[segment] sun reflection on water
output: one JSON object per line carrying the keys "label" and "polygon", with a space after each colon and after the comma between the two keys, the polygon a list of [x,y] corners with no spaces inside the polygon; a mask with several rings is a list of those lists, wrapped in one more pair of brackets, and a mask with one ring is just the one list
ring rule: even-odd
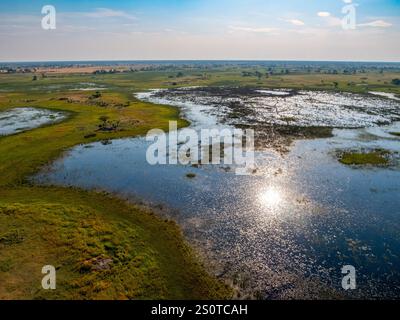
{"label": "sun reflection on water", "polygon": [[274,186],[270,186],[265,189],[264,189],[259,193],[258,198],[261,205],[268,208],[274,209],[282,205],[284,200],[283,194],[282,190]]}

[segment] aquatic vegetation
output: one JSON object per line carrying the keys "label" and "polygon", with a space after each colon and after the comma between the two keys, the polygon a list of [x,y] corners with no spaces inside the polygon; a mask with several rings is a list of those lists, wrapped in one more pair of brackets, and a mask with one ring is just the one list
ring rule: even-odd
{"label": "aquatic vegetation", "polygon": [[376,166],[388,165],[389,163],[388,155],[392,154],[390,151],[381,149],[374,149],[376,150],[364,151],[348,151],[342,152],[339,156],[339,161],[344,164],[349,165],[378,165]]}
{"label": "aquatic vegetation", "polygon": [[291,89],[269,90],[249,86],[225,87],[189,87],[165,90],[159,89],[137,94],[138,99],[155,103],[179,106],[197,126],[213,126],[217,123],[247,129],[255,129],[255,144],[257,149],[272,148],[282,153],[287,153],[293,140],[332,137],[332,128],[358,128],[389,124],[400,119],[400,103],[396,101],[372,96],[338,92],[297,90]]}
{"label": "aquatic vegetation", "polygon": [[187,178],[192,179],[196,177],[196,174],[194,173],[187,173],[186,176]]}
{"label": "aquatic vegetation", "polygon": [[389,132],[391,135],[398,136],[400,137],[400,132]]}
{"label": "aquatic vegetation", "polygon": [[216,117],[220,122],[232,125],[244,125],[248,124],[270,126],[296,126],[301,128],[314,127],[347,128],[356,128],[387,124],[400,120],[400,103],[394,100],[384,99],[377,97],[338,92],[311,91],[303,90],[297,91],[293,90],[281,91],[286,94],[273,94],[271,90],[264,90],[248,87],[203,87],[199,88],[172,89],[166,90],[155,90],[147,96],[140,95],[139,98],[153,102],[173,105],[186,102],[201,108],[207,107],[208,112]]}

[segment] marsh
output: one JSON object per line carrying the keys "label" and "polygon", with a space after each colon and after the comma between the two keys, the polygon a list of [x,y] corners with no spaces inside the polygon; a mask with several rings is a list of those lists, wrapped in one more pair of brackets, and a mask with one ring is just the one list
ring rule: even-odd
{"label": "marsh", "polygon": [[[396,152],[400,151],[399,138],[389,134],[400,129],[398,105],[392,100],[348,94],[315,92],[285,95],[279,94],[279,99],[297,99],[285,106],[286,113],[298,115],[298,124],[305,126],[323,124],[328,118],[333,136],[319,139],[293,139],[287,153],[282,154],[272,147],[259,148],[256,152],[257,169],[251,176],[236,176],[233,168],[227,168],[222,165],[208,165],[195,167],[188,165],[149,165],[145,156],[149,143],[143,138],[131,138],[116,140],[107,145],[96,143],[75,147],[34,179],[42,184],[56,184],[111,191],[135,201],[142,199],[147,204],[164,208],[163,214],[179,222],[186,236],[212,267],[212,272],[240,289],[242,297],[256,297],[268,299],[338,297],[343,296],[368,298],[375,297],[398,297],[400,281],[400,244],[397,231],[400,227],[398,218],[400,202],[400,171],[398,166],[387,168],[366,167],[356,168],[339,163],[336,151],[352,148],[374,149],[382,148]],[[191,87],[178,92],[159,90],[138,94],[140,98],[155,103],[178,105],[196,129],[236,125],[236,120],[229,122],[229,102],[207,94],[195,95]],[[230,100],[235,99],[250,101],[251,116],[240,119],[251,125],[255,119],[261,122],[266,111],[269,121],[280,123],[279,117],[265,106],[269,99],[277,99],[276,95],[258,91],[254,96],[248,93],[232,94]],[[341,291],[341,267],[348,264],[357,266],[358,288],[350,293]],[[304,111],[294,109],[301,101]],[[312,112],[314,106],[318,106],[318,112]],[[196,179],[188,179],[188,175],[194,175]]]}

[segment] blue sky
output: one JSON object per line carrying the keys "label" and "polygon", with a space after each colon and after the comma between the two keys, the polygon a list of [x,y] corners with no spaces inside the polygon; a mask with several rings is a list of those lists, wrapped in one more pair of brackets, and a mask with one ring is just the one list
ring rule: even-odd
{"label": "blue sky", "polygon": [[[30,0],[2,0],[0,6],[0,60],[6,61],[37,60],[90,60],[113,59],[267,59],[336,60],[361,60],[400,61],[400,0],[231,0],[123,0],[117,1],[103,0],[81,1],[50,0],[46,1]],[[57,22],[55,30],[42,30],[41,25],[41,7],[49,4],[55,6]],[[342,28],[342,8],[347,5],[355,5],[356,29],[347,30]]]}

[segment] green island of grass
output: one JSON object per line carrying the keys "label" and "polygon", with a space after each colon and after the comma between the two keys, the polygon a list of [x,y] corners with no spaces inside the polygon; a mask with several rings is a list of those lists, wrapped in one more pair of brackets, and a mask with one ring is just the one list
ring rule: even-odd
{"label": "green island of grass", "polygon": [[339,160],[342,164],[349,165],[388,165],[389,161],[386,156],[391,153],[389,151],[380,149],[376,149],[368,152],[354,152],[350,151],[348,152],[344,152],[339,156]]}
{"label": "green island of grass", "polygon": [[398,136],[400,137],[400,132],[390,132],[391,135]]}

